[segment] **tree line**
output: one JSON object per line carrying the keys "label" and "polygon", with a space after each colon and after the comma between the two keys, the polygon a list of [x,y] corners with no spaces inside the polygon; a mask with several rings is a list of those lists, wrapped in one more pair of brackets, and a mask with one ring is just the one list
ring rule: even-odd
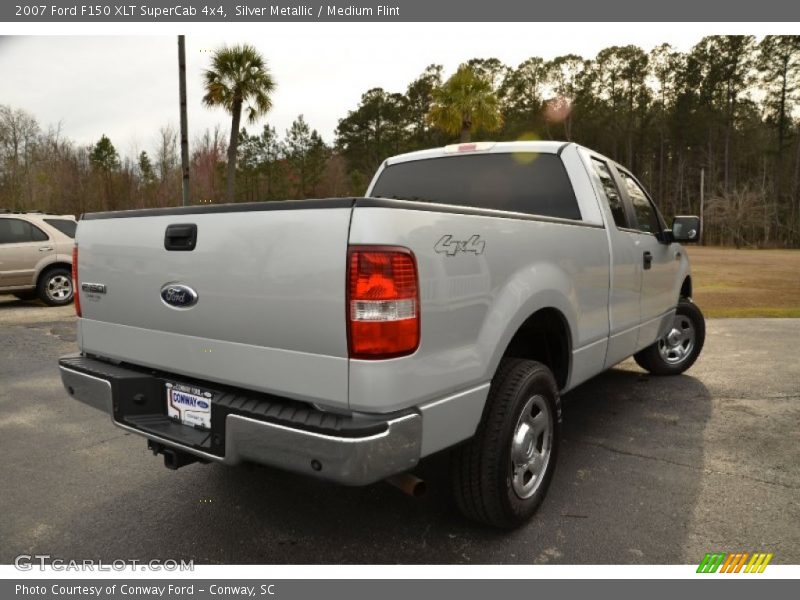
{"label": "tree line", "polygon": [[548,60],[533,56],[513,68],[494,58],[470,60],[444,81],[442,65],[431,65],[401,93],[375,88],[365,92],[358,107],[339,122],[335,149],[346,158],[352,180],[362,186],[385,156],[467,139],[517,140],[522,139],[551,139],[573,141],[592,148],[631,168],[647,187],[666,216],[700,213],[701,179],[704,193],[705,236],[708,243],[742,246],[798,246],[800,242],[800,123],[798,104],[800,89],[800,36],[767,36],[759,42],[752,36],[708,36],[699,41],[689,52],[680,52],[665,43],[648,52],[634,45],[606,47],[592,60],[571,54]]}
{"label": "tree line", "polygon": [[[77,144],[63,135],[58,127],[43,128],[28,112],[0,105],[0,208],[13,211],[30,210],[79,215],[85,212],[173,206],[181,202],[181,175],[178,134],[174,127],[167,125],[159,129],[154,148],[123,157],[109,137],[102,135],[94,145]],[[241,129],[238,136],[235,201],[258,201],[346,195],[350,194],[343,159],[334,155],[316,130],[310,128],[303,115],[299,115],[282,137],[268,124],[259,133]],[[222,129],[218,127],[195,136],[190,145],[190,196],[196,204],[225,202],[228,142]]]}
{"label": "tree line", "polygon": [[[269,124],[257,126],[268,113],[276,83],[263,58],[249,45],[218,49],[205,76],[205,104],[224,106],[232,116],[230,135],[219,129],[202,132],[192,143],[190,196],[194,202],[252,201],[363,194],[376,167],[390,155],[472,139],[553,139],[579,142],[630,167],[644,183],[666,216],[699,213],[702,176],[706,242],[742,246],[800,246],[800,36],[708,36],[684,53],[664,43],[649,52],[633,45],[608,47],[590,59],[571,54],[547,60],[535,56],[513,67],[495,58],[470,59],[447,78],[441,65],[430,65],[402,91],[371,88],[338,124],[332,145],[327,145],[301,114],[282,136]],[[160,129],[156,147],[132,157],[121,157],[107,136],[87,148],[64,138],[57,126],[44,129],[23,109],[0,106],[0,207],[71,213],[178,204],[181,181],[176,132],[169,126]]]}

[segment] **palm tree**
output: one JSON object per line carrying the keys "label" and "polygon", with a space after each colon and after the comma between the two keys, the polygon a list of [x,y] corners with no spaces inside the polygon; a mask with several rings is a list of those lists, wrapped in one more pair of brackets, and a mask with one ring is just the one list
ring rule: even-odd
{"label": "palm tree", "polygon": [[500,128],[503,122],[499,101],[489,81],[475,73],[473,69],[467,65],[461,65],[456,72],[440,87],[434,89],[432,96],[433,101],[428,117],[433,125],[449,134],[460,134],[460,142],[470,142],[471,134],[477,130],[494,131]]}
{"label": "palm tree", "polygon": [[206,94],[203,99],[204,104],[210,107],[221,106],[232,115],[227,171],[227,200],[231,203],[234,199],[234,187],[239,130],[243,106],[246,104],[248,122],[252,123],[265,114],[272,106],[270,95],[275,90],[275,83],[264,59],[253,46],[245,44],[231,47],[223,46],[215,51],[212,58],[212,67],[204,72]]}

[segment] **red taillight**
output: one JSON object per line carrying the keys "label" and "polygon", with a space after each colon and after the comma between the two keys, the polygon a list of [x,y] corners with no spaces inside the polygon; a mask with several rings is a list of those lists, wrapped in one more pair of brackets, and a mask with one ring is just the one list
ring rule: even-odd
{"label": "red taillight", "polygon": [[404,248],[375,246],[354,246],[349,249],[348,270],[348,305],[347,309],[349,348],[351,358],[372,359],[390,358],[413,353],[419,345],[420,331],[419,296],[418,279],[415,259],[410,250]]}
{"label": "red taillight", "polygon": [[75,310],[78,317],[82,316],[79,291],[80,289],[78,278],[78,248],[77,244],[73,246],[72,255],[72,275],[73,293]]}

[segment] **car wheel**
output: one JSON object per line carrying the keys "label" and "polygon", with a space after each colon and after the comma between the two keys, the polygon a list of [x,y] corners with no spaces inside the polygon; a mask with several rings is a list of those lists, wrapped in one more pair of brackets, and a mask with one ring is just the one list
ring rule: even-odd
{"label": "car wheel", "polygon": [[697,306],[689,299],[681,299],[677,307],[673,322],[667,334],[645,349],[634,355],[635,361],[643,368],[653,374],[660,375],[676,375],[684,372],[694,364],[702,350],[705,338],[705,322],[703,314]]}
{"label": "car wheel", "polygon": [[40,276],[37,288],[37,292],[40,299],[47,304],[51,306],[59,306],[68,304],[73,301],[74,290],[71,273],[69,270],[61,268],[54,268],[47,271]]}
{"label": "car wheel", "polygon": [[492,382],[483,419],[473,438],[453,451],[451,470],[454,497],[461,512],[470,519],[501,528],[512,528],[520,525],[532,516],[544,498],[554,472],[559,445],[558,388],[552,372],[544,365],[534,361],[518,359],[503,359]]}

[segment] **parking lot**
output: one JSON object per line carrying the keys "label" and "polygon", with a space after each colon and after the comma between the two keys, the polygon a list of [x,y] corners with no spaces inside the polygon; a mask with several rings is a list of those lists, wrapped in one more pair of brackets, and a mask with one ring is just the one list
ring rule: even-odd
{"label": "parking lot", "polygon": [[57,374],[56,357],[75,350],[73,308],[55,309],[0,296],[0,542],[0,563],[11,563],[17,554],[45,554],[64,559],[191,559],[203,563],[698,563],[707,550],[774,552],[773,563],[800,563],[800,361],[797,354],[800,319],[710,319],[705,351],[688,374],[673,378],[649,377],[630,360],[565,396],[563,445],[552,487],[539,512],[526,527],[511,533],[500,533],[463,520],[450,503],[446,479],[447,455],[435,455],[416,471],[428,481],[429,493],[422,499],[409,498],[383,483],[364,488],[344,488],[261,467],[227,467],[195,464],[172,473],[147,451],[144,439],[112,427],[109,417],[66,397]]}

